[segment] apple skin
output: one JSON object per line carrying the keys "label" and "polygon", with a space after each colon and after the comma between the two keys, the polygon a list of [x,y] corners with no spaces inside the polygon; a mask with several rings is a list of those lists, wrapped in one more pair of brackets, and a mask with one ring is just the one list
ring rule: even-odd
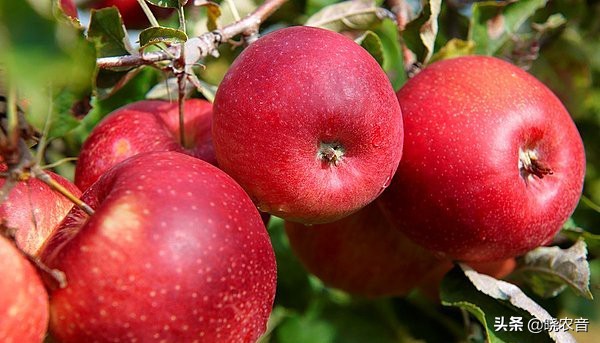
{"label": "apple skin", "polygon": [[50,330],[61,342],[130,341],[135,338],[141,342],[157,341],[182,342],[255,342],[264,331],[273,304],[276,282],[275,258],[268,235],[257,210],[247,195],[229,176],[206,162],[177,152],[151,152],[134,156],[111,169],[81,197],[96,211],[88,220],[79,208],[74,208],[44,247],[41,258],[44,263],[65,273],[68,285],[62,289],[54,289],[51,293],[51,309]]}
{"label": "apple skin", "polygon": [[122,161],[139,153],[153,151],[175,151],[185,153],[204,160],[216,165],[216,159],[211,136],[212,106],[209,102],[198,99],[188,99],[184,105],[185,147],[180,144],[179,131],[179,114],[177,102],[171,102],[160,100],[143,100],[125,106],[116,110],[103,119],[92,131],[82,147],[78,160],[75,175],[75,183],[80,189],[85,190],[90,186],[105,172],[113,166]]}
{"label": "apple skin", "polygon": [[7,343],[39,343],[43,341],[48,323],[49,310],[47,293],[35,269],[20,251],[6,238],[0,235],[0,285],[0,342]]}
{"label": "apple skin", "polygon": [[260,209],[290,221],[314,224],[329,222],[340,219],[365,206],[377,197],[389,183],[401,158],[403,136],[401,111],[393,90],[385,74],[375,60],[362,48],[351,40],[337,33],[312,27],[290,27],[267,34],[244,50],[231,66],[219,87],[214,101],[213,136],[219,167],[233,177],[249,194]]}
{"label": "apple skin", "polygon": [[407,294],[420,283],[430,270],[434,269],[443,262],[421,247],[409,240],[405,235],[391,227],[376,204],[372,203],[352,215],[332,223],[309,226],[286,221],[285,225],[291,248],[309,272],[317,276],[327,285],[355,294],[371,298],[385,296],[401,296]]}
{"label": "apple skin", "polygon": [[404,155],[390,187],[381,197],[382,208],[395,225],[417,243],[450,259],[469,261],[490,261],[519,256],[534,248],[549,242],[574,210],[581,195],[585,168],[585,155],[581,138],[568,112],[552,92],[532,76],[511,64],[492,57],[472,56],[446,60],[432,64],[406,83],[397,94],[404,114],[405,136]]}
{"label": "apple skin", "polygon": [[[90,7],[94,9],[100,9],[113,6],[117,8],[121,15],[123,22],[127,28],[134,29],[144,29],[150,27],[150,22],[140,6],[137,0],[99,0],[92,3]],[[157,19],[163,19],[167,18],[173,14],[173,9],[169,8],[163,8],[147,3],[148,7],[150,8]]]}
{"label": "apple skin", "polygon": [[68,16],[74,18],[78,19],[78,14],[77,9],[73,1],[74,0],[60,0],[60,5],[64,13]]}
{"label": "apple skin", "polygon": [[[0,205],[0,218],[8,228],[16,229],[16,243],[23,251],[32,256],[36,256],[44,241],[49,237],[51,233],[73,207],[73,203],[38,179],[32,178],[27,181],[17,183],[10,193],[6,201]],[[81,191],[72,183],[59,175],[46,171],[51,177],[77,197],[81,196]],[[6,171],[6,165],[0,165],[0,171]],[[0,188],[6,180],[0,178]]]}

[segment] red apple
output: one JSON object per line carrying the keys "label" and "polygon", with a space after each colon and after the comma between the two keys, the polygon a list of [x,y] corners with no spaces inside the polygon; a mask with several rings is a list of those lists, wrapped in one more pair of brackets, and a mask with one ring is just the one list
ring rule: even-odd
{"label": "red apple", "polygon": [[[142,29],[150,27],[150,23],[147,17],[143,11],[137,0],[98,0],[91,3],[91,8],[98,9],[114,6],[118,9],[120,13],[125,26],[132,29]],[[149,8],[150,8],[157,19],[161,19],[168,18],[173,13],[173,9],[160,7],[147,3]]]}
{"label": "red apple", "polygon": [[117,163],[142,152],[157,151],[179,151],[200,158],[210,163],[216,163],[211,135],[212,106],[209,102],[198,99],[190,99],[185,102],[184,108],[185,146],[180,145],[178,103],[159,100],[146,100],[133,103],[123,107],[111,113],[97,125],[86,140],[80,152],[75,175],[75,183],[80,189],[85,190],[92,184],[105,172]]}
{"label": "red apple", "polygon": [[204,161],[177,152],[151,152],[137,155],[115,166],[83,194],[82,199],[96,210],[89,219],[79,208],[74,208],[45,246],[40,259],[50,267],[66,273],[68,287],[51,291],[51,308],[50,331],[62,342],[122,341],[215,342],[255,342],[265,330],[273,302],[276,283],[276,269],[274,255],[266,230],[256,209],[247,195],[229,176]]}
{"label": "red apple", "polygon": [[324,223],[340,219],[365,206],[378,196],[389,183],[401,157],[403,136],[401,111],[387,77],[375,60],[360,45],[337,33],[312,27],[291,27],[269,33],[245,49],[232,65],[220,85],[214,103],[213,136],[219,166],[236,180],[250,195],[260,209],[288,220],[306,223]]}
{"label": "red apple", "polygon": [[39,343],[43,341],[48,323],[48,296],[36,271],[30,263],[13,244],[0,235],[0,342],[7,343]]}
{"label": "red apple", "polygon": [[66,15],[73,18],[78,18],[78,14],[77,9],[73,1],[74,0],[60,0],[60,6]]}
{"label": "red apple", "polygon": [[325,284],[352,293],[369,297],[405,295],[418,285],[430,270],[441,263],[439,259],[411,241],[403,234],[392,227],[375,204],[371,204],[355,213],[334,223],[309,226],[286,221],[286,230],[292,249],[309,272],[320,278]]}
{"label": "red apple", "polygon": [[504,61],[492,57],[470,56],[433,63],[408,82],[397,94],[403,111],[406,136],[403,159],[389,189],[382,195],[382,204],[387,214],[410,238],[427,248],[453,259],[468,261],[491,261],[521,255],[538,246],[548,243],[573,211],[581,194],[585,167],[585,157],[581,138],[568,112],[552,92],[528,73]]}
{"label": "red apple", "polygon": [[[32,178],[27,181],[17,183],[10,193],[6,201],[0,205],[0,218],[6,227],[16,230],[16,242],[21,249],[34,257],[43,243],[71,209],[73,205],[67,198],[54,191],[40,180]],[[52,178],[76,196],[81,196],[80,190],[70,182],[62,177],[51,172],[47,172]],[[6,165],[0,165],[0,171],[6,171]],[[0,188],[6,180],[0,178]]]}

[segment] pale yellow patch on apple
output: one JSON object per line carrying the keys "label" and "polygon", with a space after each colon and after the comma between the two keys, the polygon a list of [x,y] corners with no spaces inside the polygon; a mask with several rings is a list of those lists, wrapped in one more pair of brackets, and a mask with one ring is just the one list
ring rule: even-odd
{"label": "pale yellow patch on apple", "polygon": [[126,139],[118,139],[113,145],[113,151],[116,157],[117,156],[129,155],[131,148],[130,142]]}
{"label": "pale yellow patch on apple", "polygon": [[140,237],[142,230],[140,218],[138,206],[133,199],[124,199],[120,203],[111,207],[109,211],[105,214],[100,231],[102,235],[111,240],[117,242],[123,241],[128,242],[134,242]]}

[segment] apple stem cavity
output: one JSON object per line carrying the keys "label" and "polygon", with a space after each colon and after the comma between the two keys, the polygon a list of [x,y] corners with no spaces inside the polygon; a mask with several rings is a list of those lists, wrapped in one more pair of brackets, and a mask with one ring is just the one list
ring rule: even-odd
{"label": "apple stem cavity", "polygon": [[344,147],[340,144],[336,142],[331,143],[327,143],[321,142],[318,151],[317,155],[318,159],[327,164],[328,165],[332,165],[337,166],[343,158],[345,151]]}
{"label": "apple stem cavity", "polygon": [[547,175],[551,175],[554,173],[552,169],[539,160],[536,150],[528,149],[519,149],[519,170],[523,178],[528,181],[530,177],[536,176],[541,179]]}

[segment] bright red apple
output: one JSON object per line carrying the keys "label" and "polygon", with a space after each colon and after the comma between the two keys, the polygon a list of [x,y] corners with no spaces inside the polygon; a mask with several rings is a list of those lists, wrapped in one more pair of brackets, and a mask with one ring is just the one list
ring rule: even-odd
{"label": "bright red apple", "polygon": [[74,0],[60,0],[60,5],[65,14],[70,17],[74,18],[78,18],[78,14],[77,9],[73,1]]}
{"label": "bright red apple", "polygon": [[581,194],[585,167],[585,157],[581,138],[568,112],[552,92],[528,73],[504,61],[492,57],[470,56],[433,63],[408,82],[397,94],[402,108],[406,133],[403,158],[391,186],[382,196],[383,207],[398,227],[412,239],[427,248],[453,259],[468,261],[482,261],[497,260],[521,255],[534,248],[549,242],[573,211]]}
{"label": "bright red apple", "polygon": [[209,102],[198,99],[190,99],[185,102],[184,108],[185,146],[180,145],[178,103],[159,100],[146,100],[133,103],[116,110],[103,119],[94,129],[84,143],[79,156],[75,176],[75,183],[80,189],[85,190],[92,184],[105,172],[117,163],[142,152],[157,151],[179,151],[199,158],[216,165],[216,159],[212,143],[211,132],[212,106]]}
{"label": "bright red apple", "polygon": [[89,219],[79,208],[74,208],[45,246],[40,259],[50,267],[66,273],[68,287],[51,291],[50,330],[61,342],[124,341],[153,342],[255,342],[264,331],[273,304],[276,282],[276,268],[273,250],[259,213],[247,195],[229,176],[204,161],[177,152],[151,152],[137,155],[119,164],[102,176],[81,198],[96,211]]}
{"label": "bright red apple", "polygon": [[[55,191],[38,179],[32,178],[27,181],[19,182],[11,191],[6,201],[0,205],[0,219],[5,227],[16,230],[16,242],[21,249],[34,257],[43,243],[74,205],[68,199]],[[77,187],[67,180],[60,176],[51,172],[46,172],[56,181],[76,196],[80,196],[81,192]],[[0,171],[6,171],[6,165],[0,165]],[[0,178],[0,188],[6,180]]]}
{"label": "bright red apple", "polygon": [[[98,0],[91,3],[91,8],[98,9],[114,6],[119,10],[124,23],[127,28],[136,29],[142,29],[150,27],[150,22],[140,6],[137,0]],[[168,18],[173,13],[173,9],[160,7],[147,3],[149,8],[150,8],[157,19],[161,19]]]}
{"label": "bright red apple", "polygon": [[231,66],[219,87],[214,103],[213,136],[219,166],[236,180],[249,194],[260,209],[288,220],[306,223],[323,223],[340,219],[365,206],[378,196],[389,183],[401,157],[403,136],[401,111],[391,85],[382,69],[368,53],[353,41],[337,33],[321,29],[308,27],[290,27],[267,34],[244,50]]}
{"label": "bright red apple", "polygon": [[0,236],[0,342],[7,343],[39,343],[43,341],[48,323],[48,295],[35,269],[16,247],[4,237]]}
{"label": "bright red apple", "polygon": [[343,219],[332,223],[309,226],[286,221],[286,230],[292,249],[309,272],[320,278],[325,284],[351,293],[369,297],[390,296],[399,296],[408,294],[430,271],[443,262],[407,238],[404,234],[393,228],[374,203]]}

